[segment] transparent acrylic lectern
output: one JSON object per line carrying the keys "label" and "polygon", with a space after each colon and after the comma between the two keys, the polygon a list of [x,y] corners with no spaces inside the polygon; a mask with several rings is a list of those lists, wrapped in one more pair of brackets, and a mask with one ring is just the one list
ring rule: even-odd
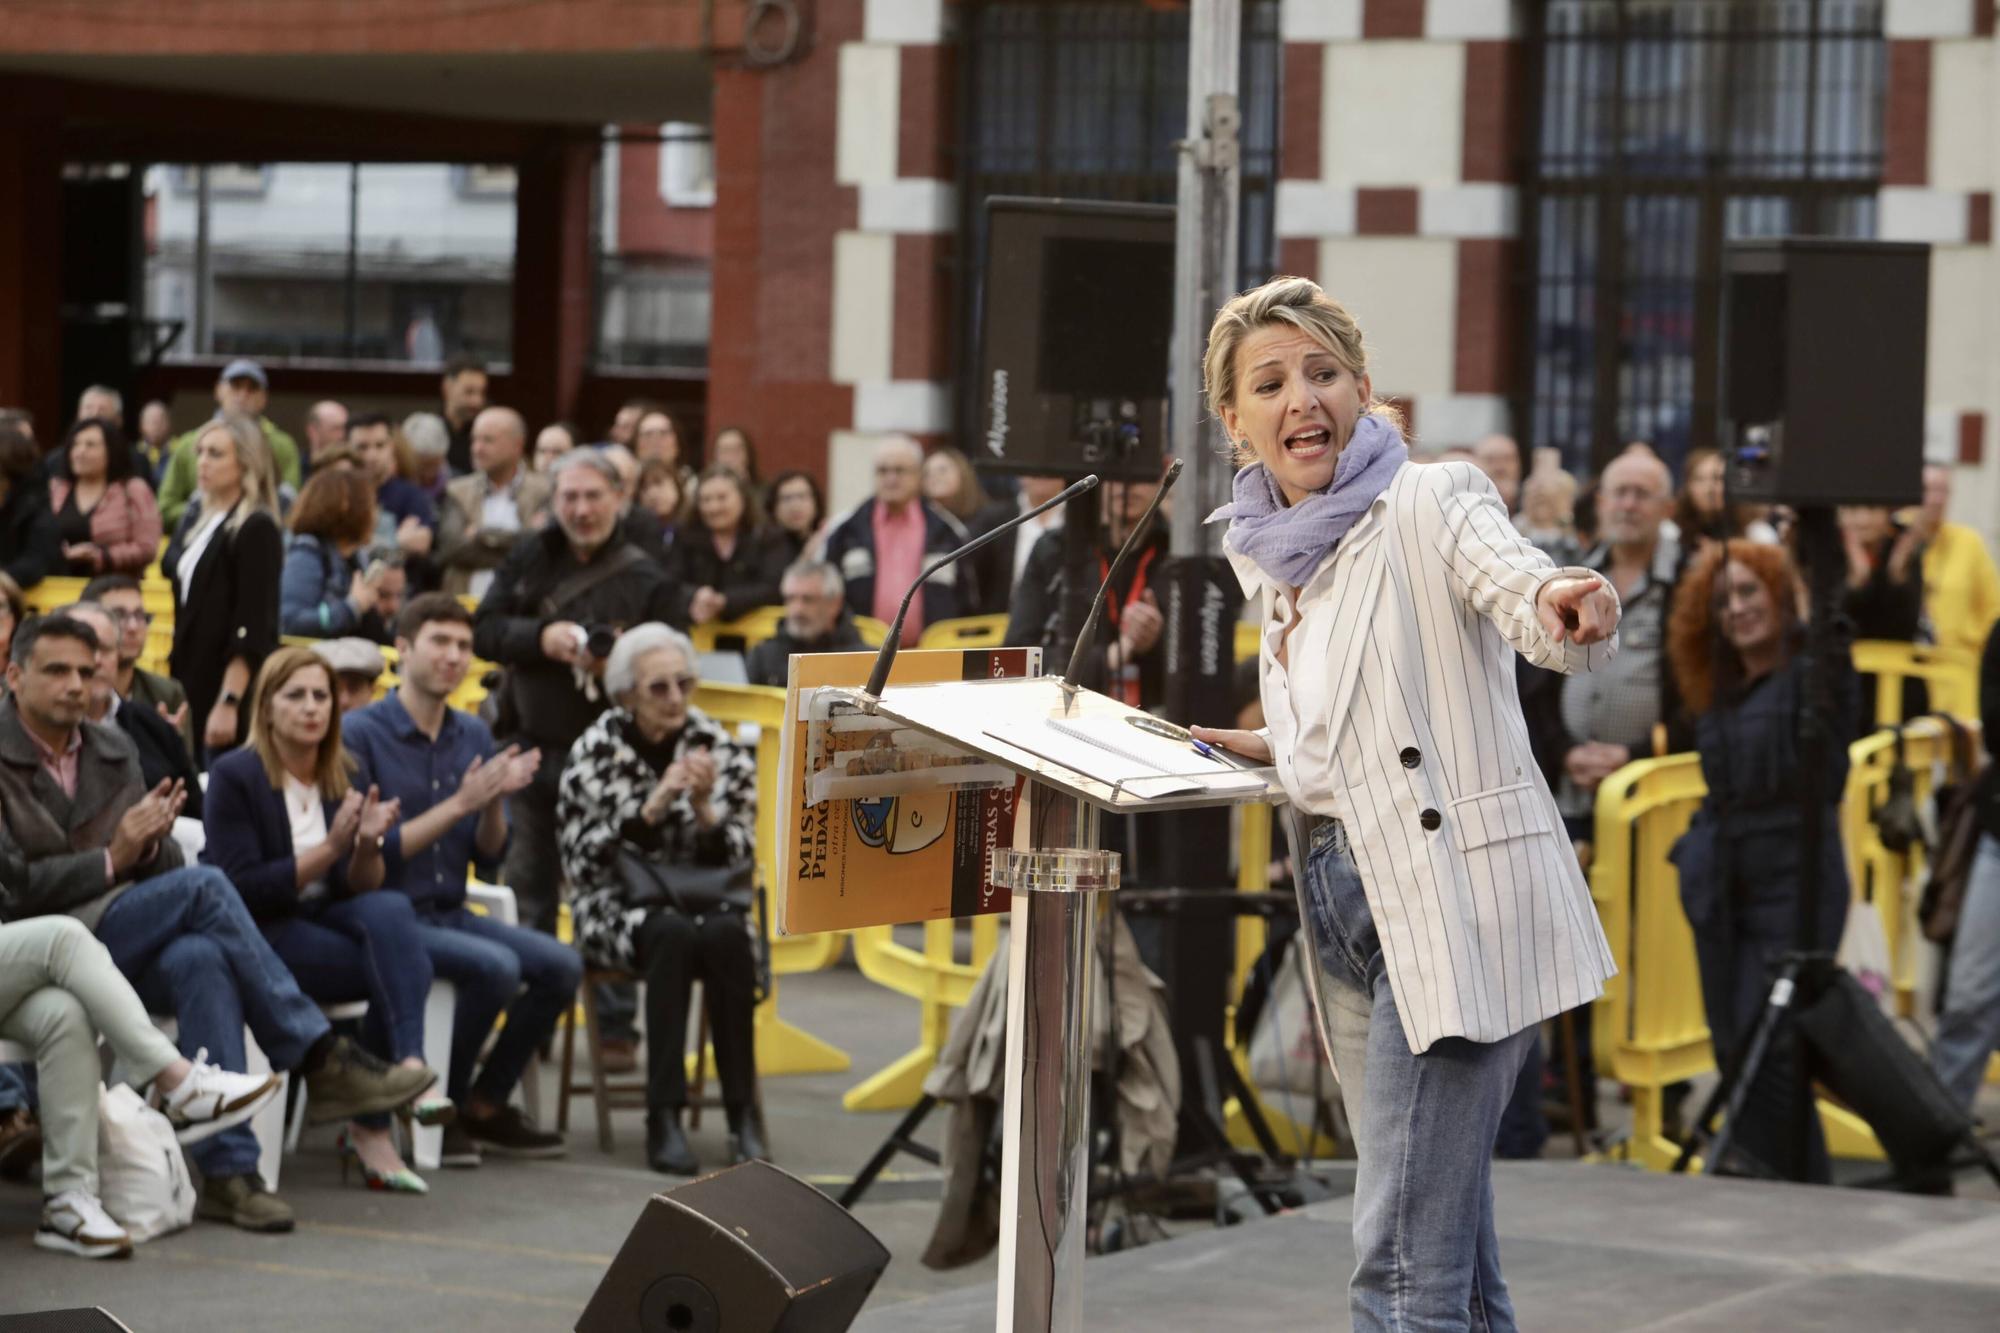
{"label": "transparent acrylic lectern", "polygon": [[1069,689],[1047,676],[889,686],[877,700],[858,689],[819,687],[800,705],[817,759],[808,767],[807,800],[880,796],[936,788],[977,789],[1027,780],[1025,798],[1017,807],[1013,846],[992,851],[991,879],[1012,892],[1000,1258],[996,1330],[1079,1330],[1088,1175],[1090,1013],[1099,895],[1118,886],[1117,854],[1097,850],[1099,814],[1173,810],[1279,799],[1274,770],[1203,757],[1187,741],[1166,739],[1153,719],[1101,693]]}

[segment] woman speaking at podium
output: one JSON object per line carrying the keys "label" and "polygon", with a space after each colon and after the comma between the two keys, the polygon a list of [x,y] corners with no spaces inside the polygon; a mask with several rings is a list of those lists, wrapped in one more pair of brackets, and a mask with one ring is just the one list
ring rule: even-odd
{"label": "woman speaking at podium", "polygon": [[1583,879],[1531,750],[1516,695],[1514,653],[1561,672],[1590,671],[1612,658],[1620,609],[1612,587],[1590,570],[1559,568],[1515,531],[1493,485],[1469,463],[1411,464],[1394,409],[1374,400],[1362,336],[1350,313],[1308,279],[1280,278],[1229,301],[1212,324],[1205,360],[1205,389],[1239,460],[1224,545],[1250,598],[1261,603],[1260,681],[1266,731],[1195,730],[1198,737],[1276,766],[1299,826],[1301,916],[1315,946],[1310,990],[1358,1146],[1351,1309],[1355,1330],[1515,1329],[1498,1259],[1489,1162],[1500,1116],[1539,1022],[1596,998],[1615,967]]}

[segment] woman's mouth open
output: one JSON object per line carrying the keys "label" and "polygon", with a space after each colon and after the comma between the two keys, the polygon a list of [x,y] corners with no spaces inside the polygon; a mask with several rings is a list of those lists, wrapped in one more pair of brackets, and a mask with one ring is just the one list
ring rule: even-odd
{"label": "woman's mouth open", "polygon": [[1332,441],[1331,432],[1327,427],[1315,425],[1301,428],[1286,436],[1283,443],[1287,455],[1295,459],[1310,459],[1320,457],[1331,448]]}

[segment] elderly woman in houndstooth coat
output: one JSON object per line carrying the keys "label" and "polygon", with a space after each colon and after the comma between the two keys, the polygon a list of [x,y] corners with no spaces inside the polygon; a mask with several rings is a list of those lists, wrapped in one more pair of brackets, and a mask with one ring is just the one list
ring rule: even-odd
{"label": "elderly woman in houndstooth coat", "polygon": [[656,622],[625,631],[606,662],[605,687],[614,704],[577,739],[559,781],[558,821],[561,862],[572,891],[577,943],[591,964],[638,972],[647,983],[648,1091],[648,1162],[656,1171],[693,1176],[699,1168],[679,1121],[687,1099],[684,1054],[692,979],[704,980],[734,1162],[767,1155],[753,1110],[755,965],[747,914],[729,907],[688,916],[668,905],[634,903],[618,864],[622,850],[666,866],[717,866],[747,863],[753,857],[757,772],[753,755],[735,743],[728,731],[690,706],[697,680],[693,645],[684,635]]}

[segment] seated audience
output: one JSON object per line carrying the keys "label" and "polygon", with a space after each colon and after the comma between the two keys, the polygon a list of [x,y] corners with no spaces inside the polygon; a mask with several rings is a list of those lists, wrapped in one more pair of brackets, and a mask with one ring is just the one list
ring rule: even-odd
{"label": "seated audience", "polygon": [[268,402],[268,379],[262,367],[254,361],[239,358],[225,365],[214,388],[217,410],[212,420],[175,440],[160,484],[159,507],[164,525],[170,529],[178,527],[189,503],[200,488],[197,464],[200,439],[210,424],[233,415],[249,419],[272,478],[272,508],[276,512],[281,487],[295,492],[302,479],[298,449],[293,439],[263,415]]}
{"label": "seated audience", "polygon": [[526,424],[512,408],[488,407],[475,419],[470,445],[473,471],[448,483],[440,513],[437,562],[443,573],[444,592],[482,598],[518,536],[547,522],[550,487],[548,476],[532,471],[525,462]]}
{"label": "seated audience", "polygon": [[578,738],[560,778],[558,816],[563,870],[571,887],[578,946],[593,965],[638,973],[646,980],[648,1162],[656,1171],[692,1176],[699,1167],[679,1120],[687,1099],[685,1052],[691,984],[698,972],[703,980],[734,1162],[767,1155],[753,1111],[755,971],[751,926],[744,911],[725,905],[687,915],[669,904],[640,900],[641,886],[626,878],[620,859],[629,854],[670,868],[742,864],[754,858],[757,777],[754,757],[689,703],[698,684],[692,643],[679,632],[653,622],[624,632],[605,666],[605,686],[614,703]]}
{"label": "seated audience", "polygon": [[975,536],[1011,516],[1008,502],[989,500],[969,459],[956,448],[945,446],[932,450],[923,462],[922,489],[925,498],[957,520],[970,534]]}
{"label": "seated audience", "polygon": [[[4,663],[7,650],[10,646],[13,632],[27,618],[25,595],[10,576],[0,572],[0,663]],[[4,694],[4,687],[0,687],[0,694]]]}
{"label": "seated audience", "polygon": [[780,587],[786,616],[777,633],[753,647],[746,656],[746,677],[750,684],[783,687],[788,684],[789,660],[793,654],[858,651],[867,647],[845,606],[844,585],[837,568],[825,562],[801,558],[785,570]]}
{"label": "seated audience", "polygon": [[714,435],[708,464],[727,468],[742,478],[748,485],[753,495],[763,498],[763,484],[761,479],[754,445],[746,430],[740,427],[730,426],[719,429]]}
{"label": "seated audience", "polygon": [[171,449],[172,425],[170,408],[163,400],[154,399],[144,404],[140,413],[138,434],[133,443],[136,472],[151,486],[157,486]]}
{"label": "seated audience", "polygon": [[1518,509],[1523,468],[1521,451],[1517,442],[1510,436],[1495,433],[1482,438],[1471,447],[1471,460],[1494,484],[1510,517]]}
{"label": "seated audience", "polygon": [[[1924,542],[1921,528],[1903,522],[1883,506],[1841,506],[1837,514],[1848,564],[1843,606],[1855,638],[1915,643],[1935,641],[1935,628],[1925,619],[1923,574]],[[1928,691],[1922,680],[1912,678],[1902,682],[1901,716],[1908,719],[1928,711]],[[1869,692],[1868,716],[1879,716],[1879,696],[1885,682],[1875,679]]]}
{"label": "seated audience", "polygon": [[37,586],[44,578],[64,571],[62,543],[49,502],[47,487],[40,471],[40,456],[32,437],[16,429],[0,428],[0,567],[23,591]]}
{"label": "seated audience", "polygon": [[826,519],[826,502],[818,482],[812,474],[798,469],[780,473],[769,485],[771,523],[784,537],[790,549],[791,559],[796,560],[810,552],[818,554]]}
{"label": "seated audience", "polygon": [[152,707],[125,704],[116,689],[120,643],[120,629],[108,609],[100,604],[86,601],[59,608],[57,612],[87,626],[97,638],[96,672],[92,680],[87,720],[119,729],[133,744],[140,764],[143,781],[149,790],[163,783],[179,784],[186,795],[186,817],[201,819],[204,795],[191,755],[175,723]]}
{"label": "seated audience", "polygon": [[1708,545],[1740,536],[1771,545],[1778,541],[1776,530],[1759,515],[1756,507],[1742,504],[1726,505],[1726,464],[1721,451],[1710,447],[1690,450],[1682,464],[1683,483],[1671,517],[1672,526],[1678,530],[1684,560],[1690,561],[1706,551]]}
{"label": "seated audience", "polygon": [[[1153,580],[1159,577],[1169,554],[1170,535],[1163,511],[1115,581],[1106,600],[1104,624],[1081,668],[1082,682],[1137,706],[1156,707],[1165,702],[1164,620]],[[1064,568],[1066,535],[1060,528],[1038,539],[1015,596],[1004,640],[1009,646],[1043,646],[1046,670],[1061,671],[1074,646],[1062,636],[1062,606],[1068,579]],[[1101,488],[1104,522],[1099,531],[1099,550],[1091,568],[1093,588],[1158,491],[1158,482],[1110,483]]]}
{"label": "seated audience", "polygon": [[[964,527],[920,495],[921,445],[906,435],[884,440],[874,451],[875,494],[834,526],[826,540],[824,557],[842,571],[853,610],[891,625],[905,594],[922,572],[929,557],[950,552],[968,539]],[[914,646],[925,624],[972,614],[980,603],[976,577],[963,562],[943,568],[917,591],[904,624],[902,645]]]}
{"label": "seated audience", "polygon": [[[273,949],[312,999],[326,1005],[366,1000],[362,1046],[406,1070],[422,1070],[424,1018],[432,971],[407,897],[379,891],[384,877],[383,842],[399,817],[398,802],[350,783],[351,761],[342,750],[332,671],[312,649],[286,645],[265,661],[255,683],[248,743],[218,760],[211,771],[204,859],[228,875]],[[401,1159],[385,1119],[352,1119],[338,1140],[343,1166],[357,1161],[365,1184],[375,1190],[424,1194],[428,1187]],[[448,1117],[449,1103],[440,1097],[413,1103],[414,1116],[425,1123]]]}
{"label": "seated audience", "polygon": [[442,505],[446,485],[461,472],[446,460],[452,444],[451,433],[442,418],[433,413],[419,412],[405,417],[398,431],[407,445],[408,475],[413,486],[430,501],[434,509]]}
{"label": "seated audience", "polygon": [[413,585],[425,588],[437,525],[436,509],[429,498],[403,474],[410,470],[402,457],[405,446],[386,416],[372,412],[352,418],[348,440],[363,471],[376,489],[376,544],[403,552]]}
{"label": "seated audience", "polygon": [[537,434],[532,459],[532,468],[539,473],[548,473],[557,458],[579,446],[580,440],[576,428],[567,422],[559,421],[546,426]]}
{"label": "seated audience", "polygon": [[374,702],[378,680],[387,669],[387,662],[381,646],[370,640],[356,636],[315,642],[313,649],[334,673],[337,699],[343,717]]}
{"label": "seated audience", "polygon": [[[475,716],[446,706],[472,664],[472,617],[456,599],[436,592],[414,598],[399,621],[397,645],[402,683],[390,695],[346,718],[347,744],[358,765],[356,778],[400,803],[401,821],[386,837],[387,891],[401,890],[412,902],[434,973],[457,989],[456,1018],[447,1090],[459,1113],[445,1131],[444,1163],[477,1167],[482,1149],[508,1156],[555,1157],[567,1150],[563,1136],[539,1129],[508,1102],[528,1063],[575,1000],[583,966],[575,951],[534,929],[512,925],[467,910],[465,885],[473,869],[494,881],[509,837],[508,800],[530,784],[543,760],[540,750],[497,749],[487,726]],[[502,1014],[506,1023],[480,1066],[481,1050]]]}
{"label": "seated audience", "polygon": [[454,470],[461,473],[470,470],[470,435],[476,416],[486,407],[490,376],[482,359],[461,352],[446,362],[440,384],[442,417],[452,434],[447,459]]}
{"label": "seated audience", "polygon": [[694,515],[672,547],[667,568],[676,586],[675,616],[681,625],[694,625],[733,620],[758,607],[778,604],[780,580],[788,561],[788,544],[765,527],[758,504],[745,479],[719,464],[703,472],[697,489]]}
{"label": "seated audience", "polygon": [[[97,1040],[100,1033],[151,1106],[165,1114],[181,1143],[193,1143],[245,1122],[275,1096],[283,1084],[277,1075],[228,1073],[198,1057],[185,1059],[151,1021],[145,1007],[104,946],[83,923],[69,916],[55,915],[0,924],[0,1036],[34,1051],[42,1100],[43,1209],[34,1243],[43,1248],[95,1259],[130,1255],[131,1237],[105,1211],[99,1197],[98,1163],[101,1068]],[[5,887],[0,885],[0,918],[12,917]]]}
{"label": "seated audience", "polygon": [[650,398],[641,397],[627,400],[620,406],[602,438],[603,442],[629,448],[635,444],[640,419],[649,413],[662,410],[661,404]]}
{"label": "seated audience", "polygon": [[1560,467],[1537,468],[1522,485],[1522,512],[1515,516],[1516,527],[1527,540],[1550,556],[1559,566],[1575,564],[1580,554],[1575,525],[1574,512],[1578,488],[1575,477]]}
{"label": "seated audience", "polygon": [[304,474],[307,479],[324,465],[333,451],[345,449],[350,414],[344,404],[333,400],[321,400],[308,409],[304,427],[307,451],[304,461]]}
{"label": "seated audience", "polygon": [[[1042,536],[1063,528],[1066,505],[1052,509],[995,539],[991,544],[967,558],[975,565],[980,595],[979,614],[1008,615],[1022,577]],[[1065,479],[1057,476],[1029,475],[1019,478],[1019,495],[1011,502],[1000,502],[1003,507],[992,520],[996,524],[1026,513],[1052,499],[1065,488]]]}
{"label": "seated audience", "polygon": [[290,515],[291,539],[285,554],[280,596],[280,625],[285,636],[325,638],[357,635],[385,643],[390,635],[379,604],[390,565],[377,559],[363,569],[360,554],[376,535],[375,492],[365,476],[351,469],[332,467],[317,471],[307,483]]}
{"label": "seated audience", "polygon": [[639,499],[636,509],[642,510],[656,522],[661,537],[657,553],[663,561],[669,556],[690,508],[687,496],[683,493],[679,471],[670,464],[656,461],[642,465],[636,482]]}
{"label": "seated audience", "polygon": [[[8,671],[10,695],[0,706],[0,854],[21,857],[26,869],[8,876],[10,918],[68,913],[92,928],[150,1010],[176,1017],[183,1052],[205,1051],[223,1070],[243,1071],[245,1023],[275,1067],[304,1074],[314,1117],[335,1120],[403,1106],[436,1080],[428,1070],[390,1067],[338,1036],[263,938],[227,876],[212,867],[186,867],[170,831],[185,797],[169,783],[146,790],[132,746],[121,733],[86,720],[96,638],[86,626],[62,616],[29,621],[15,636]],[[258,1144],[247,1127],[239,1126],[198,1143],[191,1154],[203,1177],[198,1215],[255,1231],[290,1231],[293,1211],[257,1176]]]}
{"label": "seated audience", "polygon": [[174,636],[168,671],[187,691],[190,720],[200,751],[193,756],[204,767],[207,756],[240,744],[246,722],[241,705],[258,665],[277,644],[283,549],[276,513],[275,478],[254,421],[230,414],[197,431],[199,494],[188,503],[182,522],[160,563],[175,592]]}
{"label": "seated audience", "polygon": [[108,418],[87,418],[73,426],[52,461],[48,496],[68,573],[85,578],[108,572],[140,573],[152,563],[159,551],[163,528],[152,489],[134,473],[131,453],[120,428]]}
{"label": "seated audience", "polygon": [[[609,463],[615,474],[620,520],[634,543],[664,565],[663,553],[671,547],[660,521],[650,509],[638,502],[643,465],[629,449],[615,444],[599,446],[593,451]],[[674,465],[658,462],[658,466],[671,467],[683,483],[683,493],[692,499],[693,476]]]}
{"label": "seated audience", "polygon": [[185,688],[173,678],[147,671],[137,666],[145,651],[152,621],[139,580],[128,574],[109,574],[91,580],[83,589],[83,600],[103,606],[119,629],[118,670],[114,686],[119,697],[134,706],[153,710],[177,728],[191,758],[197,753]]}
{"label": "seated audience", "polygon": [[[1703,1000],[1718,1065],[1726,1068],[1740,1056],[1766,1006],[1774,968],[1796,945],[1794,926],[1801,893],[1800,832],[1803,799],[1798,719],[1807,670],[1797,574],[1783,549],[1738,538],[1719,544],[1689,566],[1676,590],[1667,637],[1668,660],[1691,712],[1706,792],[1685,835],[1673,847],[1683,907],[1693,934]],[[1816,1115],[1804,1139],[1795,1133],[1790,1108],[1800,1052],[1788,1017],[1773,1036],[1732,1135],[1733,1149],[1779,1177],[1826,1183],[1831,1165]],[[1849,745],[1858,731],[1860,691],[1846,652],[1836,654],[1835,715],[1826,719],[1828,772],[1823,775],[1816,948],[1832,954],[1841,936],[1849,895],[1838,808],[1849,767]],[[1742,1162],[1719,1163],[1724,1171],[1742,1172]]]}

